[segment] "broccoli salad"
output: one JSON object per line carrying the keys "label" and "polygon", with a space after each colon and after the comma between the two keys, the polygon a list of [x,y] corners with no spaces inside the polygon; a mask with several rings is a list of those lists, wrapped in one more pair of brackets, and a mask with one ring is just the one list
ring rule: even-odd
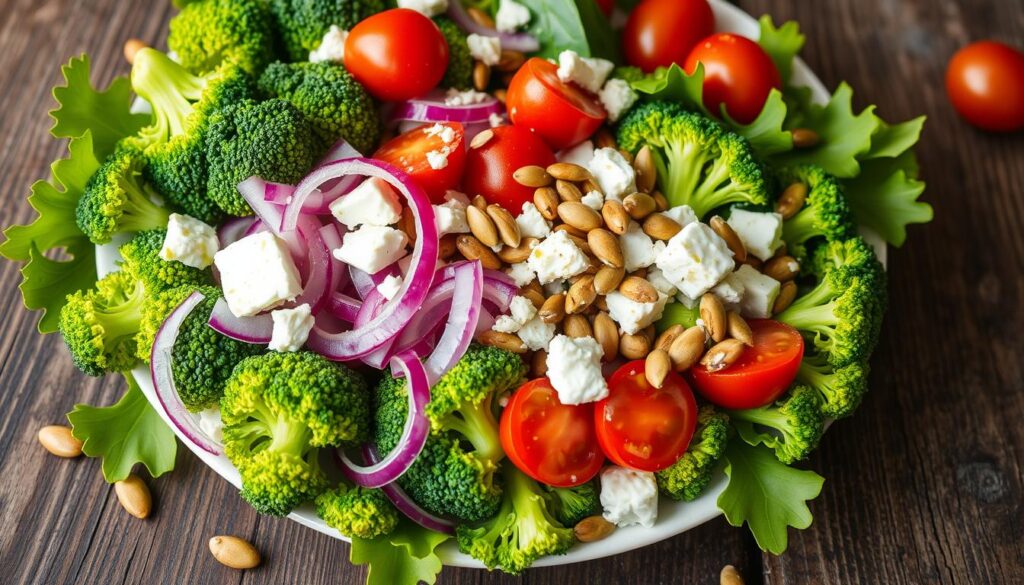
{"label": "broccoli salad", "polygon": [[[888,125],[868,109],[855,114],[845,83],[823,104],[791,79],[803,38],[796,24],[761,19],[759,40],[719,31],[709,3],[401,0],[391,10],[380,0],[185,0],[171,21],[166,53],[133,40],[125,46],[132,73],[100,91],[89,84],[89,58],[71,59],[56,95],[54,135],[70,139],[67,157],[53,164],[53,181],[37,183],[29,200],[40,216],[30,225],[9,227],[0,254],[24,262],[24,304],[41,311],[40,332],[60,332],[76,366],[91,377],[124,372],[130,384],[124,399],[113,407],[75,407],[71,431],[89,456],[104,458],[104,478],[122,482],[139,462],[155,477],[174,467],[175,433],[193,449],[225,456],[241,475],[241,497],[259,513],[282,517],[304,506],[352,543],[352,562],[370,565],[370,583],[433,582],[442,565],[437,550],[445,542],[489,568],[517,575],[540,558],[657,523],[660,498],[682,507],[706,494],[714,477],[728,476],[716,503],[732,525],[748,525],[762,549],[781,554],[789,527],[806,528],[823,478],[794,465],[810,456],[830,421],[852,415],[867,392],[869,364],[887,304],[886,274],[870,238],[900,246],[910,224],[930,221],[913,153],[923,119]],[[99,245],[118,249],[118,270],[97,279],[94,256]],[[141,365],[149,370],[157,400],[150,406],[129,373]],[[129,106],[136,97],[150,106],[143,114]],[[547,28],[558,17],[567,35]]]}

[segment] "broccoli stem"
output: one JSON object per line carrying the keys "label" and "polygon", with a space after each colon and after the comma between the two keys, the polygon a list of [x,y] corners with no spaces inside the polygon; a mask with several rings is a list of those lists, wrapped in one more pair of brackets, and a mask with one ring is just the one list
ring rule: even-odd
{"label": "broccoli stem", "polygon": [[123,188],[128,198],[122,214],[118,222],[119,231],[125,231],[136,232],[165,227],[169,221],[170,211],[163,207],[154,203],[152,197],[156,197],[155,192],[146,185],[124,184]]}
{"label": "broccoli stem", "polygon": [[449,428],[460,433],[472,444],[477,455],[481,458],[496,464],[505,455],[500,443],[498,423],[494,416],[491,405],[493,394],[478,404],[466,404],[458,410],[460,416],[450,416]]}
{"label": "broccoli stem", "polygon": [[192,110],[192,103],[199,100],[206,85],[203,79],[193,75],[158,50],[144,49],[137,53],[131,74],[132,88],[152,106],[155,120],[151,132],[163,134],[163,141],[170,136],[182,135],[185,131],[186,121]]}
{"label": "broccoli stem", "polygon": [[834,312],[834,303],[830,302],[825,304],[799,307],[795,308],[791,307],[779,319],[799,330],[805,331],[828,332],[837,325],[839,321]]}
{"label": "broccoli stem", "polygon": [[806,208],[785,222],[783,226],[783,239],[787,242],[797,244],[805,242],[818,233],[816,226],[817,222],[817,217],[812,209]]}

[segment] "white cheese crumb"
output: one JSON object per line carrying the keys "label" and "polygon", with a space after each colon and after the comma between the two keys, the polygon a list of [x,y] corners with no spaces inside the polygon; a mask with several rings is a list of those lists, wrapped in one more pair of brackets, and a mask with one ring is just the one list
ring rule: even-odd
{"label": "white cheese crumb", "polygon": [[629,83],[621,79],[610,79],[605,84],[598,94],[601,102],[608,114],[608,121],[615,122],[619,120],[623,113],[633,106],[638,99],[638,95],[631,87]]}
{"label": "white cheese crumb", "polygon": [[404,232],[390,227],[368,225],[364,225],[357,230],[344,235],[342,247],[333,251],[336,259],[351,265],[370,274],[374,274],[407,255],[405,248],[408,240]]}
{"label": "white cheese crumb", "polygon": [[314,319],[311,313],[311,308],[307,303],[291,309],[279,309],[271,312],[273,324],[272,335],[268,348],[273,351],[286,352],[298,351],[305,343],[314,325]]}
{"label": "white cheese crumb", "polygon": [[594,94],[598,93],[614,67],[613,62],[603,59],[582,57],[572,50],[565,50],[559,53],[557,75],[561,81],[568,83],[570,82]]}
{"label": "white cheese crumb", "polygon": [[529,299],[521,296],[517,296],[512,299],[510,306],[510,314],[499,316],[492,329],[499,332],[508,333],[515,333],[529,321],[535,317],[537,313],[537,309]]}
{"label": "white cheese crumb", "polygon": [[376,289],[385,299],[391,301],[398,292],[403,284],[404,280],[402,276],[392,275],[388,275],[377,285]]}
{"label": "white cheese crumb", "polygon": [[605,519],[619,526],[626,526],[638,524],[648,528],[653,526],[657,518],[658,489],[654,473],[633,470],[613,465],[605,468],[600,475],[601,488],[600,497]]}
{"label": "white cheese crumb", "polygon": [[636,191],[635,172],[632,166],[619,151],[613,148],[608,147],[595,150],[594,156],[587,165],[604,194],[606,199],[621,201],[624,196]]}
{"label": "white cheese crumb", "polygon": [[589,259],[575,244],[564,231],[557,231],[545,239],[533,249],[527,261],[530,267],[537,275],[541,284],[546,284],[556,280],[566,279],[583,272],[589,267]]}
{"label": "white cheese crumb", "polygon": [[521,213],[515,219],[520,231],[522,237],[545,238],[551,233],[551,224],[541,214],[533,202],[527,202],[523,204]]}
{"label": "white cheese crumb", "polygon": [[344,46],[349,33],[335,25],[331,25],[317,48],[310,52],[309,59],[310,62],[321,62],[342,63],[344,56]]}
{"label": "white cheese crumb", "polygon": [[601,369],[601,360],[603,353],[601,345],[592,337],[573,338],[563,335],[557,335],[551,341],[548,347],[547,365],[548,369],[547,373],[553,387],[558,394],[560,402],[564,404],[580,404],[597,401],[607,397],[609,391]]}
{"label": "white cheese crumb", "polygon": [[168,223],[165,238],[159,253],[160,258],[166,261],[178,261],[188,266],[201,269],[209,267],[213,262],[214,257],[219,250],[220,244],[216,231],[213,227],[199,220],[187,215],[172,213]]}
{"label": "white cheese crumb", "polygon": [[449,0],[397,0],[397,6],[400,8],[405,8],[414,10],[430,18],[444,13],[448,8],[449,4]]}
{"label": "white cheese crumb", "polygon": [[238,317],[251,316],[295,298],[302,290],[300,275],[284,242],[270,232],[259,232],[243,238],[220,251],[214,256],[214,263],[219,271],[225,299],[232,314]]}
{"label": "white cheese crumb", "polygon": [[471,54],[473,58],[490,66],[498,64],[501,57],[501,42],[499,37],[495,36],[486,36],[473,33],[467,36],[467,43]]}
{"label": "white cheese crumb", "polygon": [[448,164],[448,157],[451,152],[449,148],[445,147],[438,150],[432,150],[427,152],[426,155],[427,160],[430,167],[435,170],[440,170],[446,168]]}
{"label": "white cheese crumb", "polygon": [[353,229],[360,225],[390,225],[399,221],[401,214],[402,206],[393,188],[383,179],[376,177],[372,177],[365,180],[349,193],[340,197],[330,204],[329,208],[333,216],[348,228]]}
{"label": "white cheese crumb", "polygon": [[495,16],[495,26],[499,32],[512,33],[523,27],[529,23],[531,17],[529,9],[525,6],[513,0],[501,0],[499,8]]}
{"label": "white cheese crumb", "polygon": [[491,97],[489,94],[472,90],[461,91],[454,88],[449,88],[445,95],[445,104],[449,106],[464,106],[477,104],[483,102]]}

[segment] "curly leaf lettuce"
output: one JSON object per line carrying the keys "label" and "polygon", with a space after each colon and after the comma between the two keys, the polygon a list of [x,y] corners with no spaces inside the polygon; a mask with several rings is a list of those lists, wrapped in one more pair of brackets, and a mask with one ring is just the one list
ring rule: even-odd
{"label": "curly leaf lettuce", "polygon": [[779,72],[783,87],[788,86],[792,75],[794,59],[804,45],[806,38],[800,31],[798,23],[790,21],[777,28],[774,24],[770,16],[766,14],[759,19],[760,33],[758,43],[771,58]]}
{"label": "curly leaf lettuce", "polygon": [[21,268],[22,282],[19,286],[25,306],[29,309],[43,312],[36,326],[39,332],[44,334],[57,332],[60,311],[66,302],[66,297],[79,290],[91,287],[97,280],[96,268],[95,247],[87,238],[82,238],[68,245],[66,251],[71,258],[65,261],[55,260],[45,257],[33,243],[29,251],[29,261]]}
{"label": "curly leaf lettuce", "polygon": [[856,222],[860,225],[869,227],[890,244],[900,247],[906,241],[906,225],[929,223],[933,218],[933,209],[929,204],[918,200],[925,188],[925,183],[916,178],[916,161],[911,151],[907,151],[898,158],[879,158],[865,161],[858,176],[845,182],[845,193]]}
{"label": "curly leaf lettuce", "polygon": [[404,519],[392,534],[368,540],[355,537],[351,539],[350,560],[355,565],[367,564],[369,569],[366,585],[415,585],[422,582],[432,585],[443,566],[436,552],[437,547],[451,536],[427,530]]}

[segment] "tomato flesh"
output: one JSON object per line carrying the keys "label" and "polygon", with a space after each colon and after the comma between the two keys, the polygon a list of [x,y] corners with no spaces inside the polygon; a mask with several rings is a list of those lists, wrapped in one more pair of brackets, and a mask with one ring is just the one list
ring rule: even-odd
{"label": "tomato flesh", "polygon": [[594,416],[598,440],[607,457],[621,466],[651,472],[664,469],[675,463],[687,449],[696,427],[697,408],[693,393],[684,378],[670,371],[660,388],[655,388],[646,380],[644,360],[636,360],[620,367],[609,379],[609,396],[596,403]]}
{"label": "tomato flesh", "polygon": [[746,349],[737,361],[723,370],[712,372],[700,364],[690,370],[695,387],[706,399],[719,406],[730,409],[743,409],[756,408],[773,402],[790,387],[796,376],[803,356],[804,342],[799,333],[792,327],[774,320],[763,319],[747,321],[753,334],[754,346]]}
{"label": "tomato flesh", "polygon": [[715,18],[707,0],[644,0],[631,11],[622,35],[622,45],[627,62],[649,73],[658,67],[684,63],[691,49],[700,41],[714,32]]}
{"label": "tomato flesh", "polygon": [[526,128],[518,126],[501,126],[493,129],[493,136],[480,147],[470,149],[466,159],[463,187],[468,196],[482,195],[488,202],[499,204],[514,214],[518,214],[524,203],[533,200],[534,189],[521,185],[513,179],[513,173],[522,166],[530,165],[547,166],[556,161],[554,154],[541,138]]}
{"label": "tomato flesh", "polygon": [[[391,164],[410,175],[414,181],[424,189],[432,201],[437,204],[444,203],[444,196],[448,190],[456,187],[459,183],[466,165],[466,149],[464,143],[464,127],[456,122],[444,122],[438,124],[452,132],[438,131],[433,124],[415,128],[390,140],[384,144],[374,153],[373,157]],[[431,152],[448,152],[445,166],[436,169],[431,166],[427,154]]]}
{"label": "tomato flesh", "polygon": [[719,116],[723,106],[730,117],[741,124],[748,124],[754,121],[762,110],[772,88],[781,89],[781,77],[774,63],[765,51],[755,42],[739,35],[728,33],[717,33],[698,43],[687,57],[684,68],[687,73],[693,73],[700,62],[704,64],[703,102],[708,111]]}
{"label": "tomato flesh", "polygon": [[956,53],[949,63],[946,74],[946,89],[952,103],[961,116],[977,127],[992,131],[1011,132],[1024,128],[1024,52],[1004,44],[991,41],[982,41],[967,46]]}
{"label": "tomato flesh", "polygon": [[514,124],[534,130],[552,148],[558,150],[577,144],[591,136],[605,121],[607,114],[596,96],[572,84],[563,82],[558,78],[556,65],[544,59],[535,57],[527,61],[514,76],[507,89],[506,102],[510,119]]}

